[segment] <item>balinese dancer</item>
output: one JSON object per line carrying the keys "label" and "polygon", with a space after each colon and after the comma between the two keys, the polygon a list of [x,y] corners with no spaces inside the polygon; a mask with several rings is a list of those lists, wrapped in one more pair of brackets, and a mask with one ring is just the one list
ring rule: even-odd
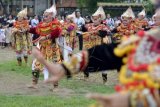
{"label": "balinese dancer", "polygon": [[83,47],[84,49],[88,49],[96,45],[99,45],[103,43],[104,42],[109,43],[107,42],[111,42],[111,39],[110,41],[107,35],[108,31],[109,33],[110,31],[109,27],[104,25],[103,23],[102,25],[103,20],[106,18],[105,13],[102,7],[99,7],[96,12],[92,15],[92,19],[93,23],[88,24],[85,26],[87,30],[87,32],[84,32],[83,35]]}
{"label": "balinese dancer", "polygon": [[[61,35],[61,26],[60,22],[56,19],[55,20],[56,14],[56,8],[54,4],[53,6],[45,11],[43,15],[43,21],[38,24],[37,27],[29,29],[31,33],[40,35],[40,37],[34,41],[32,42],[37,42],[37,47],[43,55],[47,61],[55,63],[61,63],[61,54],[60,49],[59,47],[57,38]],[[38,82],[39,77],[39,73],[42,72],[43,72],[45,81],[47,78],[48,80],[49,75],[48,71],[45,66],[43,66],[40,62],[35,59],[33,62],[32,67],[32,76],[33,74],[32,85],[28,87],[31,88],[37,88],[36,86]],[[53,84],[55,88],[58,86],[58,83],[55,83]]]}
{"label": "balinese dancer", "polygon": [[28,20],[24,19],[27,17],[27,8],[25,8],[25,9],[19,12],[17,16],[18,19],[17,20],[14,24],[13,26],[14,26],[12,30],[12,37],[11,35],[12,41],[12,45],[15,50],[17,58],[18,64],[20,67],[22,64],[22,58],[23,56],[26,64],[28,61],[28,52],[31,51],[32,44],[31,41],[31,36],[29,32],[29,24]]}
{"label": "balinese dancer", "polygon": [[147,30],[148,28],[148,23],[146,19],[145,20],[146,13],[144,8],[138,15],[138,17],[135,21],[135,23],[137,27],[136,31],[137,29],[137,31],[142,30]]}
{"label": "balinese dancer", "polygon": [[122,37],[124,37],[128,38],[130,35],[135,33],[136,26],[135,25],[133,22],[133,21],[135,18],[135,16],[133,12],[131,7],[129,7],[121,16],[122,20],[122,24],[121,22],[120,26],[118,26],[116,30],[118,32],[114,34],[113,37],[113,42],[120,42]]}
{"label": "balinese dancer", "polygon": [[[84,49],[88,49],[97,45],[103,44],[104,43],[109,44],[107,43],[111,43],[111,40],[108,34],[110,32],[110,28],[102,23],[103,21],[106,17],[105,13],[102,7],[99,7],[96,12],[92,15],[92,21],[94,22],[86,25],[87,32],[84,32],[83,35],[83,47]],[[107,81],[107,73],[103,72],[102,75],[104,85]],[[89,74],[87,69],[85,73],[84,71],[84,77],[85,79],[89,77]],[[92,68],[92,66],[88,67],[89,70],[93,69]]]}
{"label": "balinese dancer", "polygon": [[64,60],[69,60],[69,57],[72,53],[75,47],[76,43],[76,33],[77,27],[75,23],[74,22],[75,16],[75,12],[73,13],[72,14],[67,16],[66,19],[66,21],[64,22],[62,26],[64,27],[62,27],[63,31],[62,29],[62,35],[63,35],[65,39],[64,40],[64,46],[63,50],[64,54],[63,57],[64,55]]}

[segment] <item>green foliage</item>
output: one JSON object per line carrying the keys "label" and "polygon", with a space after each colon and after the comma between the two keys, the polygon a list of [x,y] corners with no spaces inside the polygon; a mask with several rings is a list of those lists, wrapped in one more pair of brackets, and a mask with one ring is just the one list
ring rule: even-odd
{"label": "green foliage", "polygon": [[146,0],[144,1],[143,2],[145,10],[149,13],[152,14],[154,13],[154,6],[151,2],[150,0]]}

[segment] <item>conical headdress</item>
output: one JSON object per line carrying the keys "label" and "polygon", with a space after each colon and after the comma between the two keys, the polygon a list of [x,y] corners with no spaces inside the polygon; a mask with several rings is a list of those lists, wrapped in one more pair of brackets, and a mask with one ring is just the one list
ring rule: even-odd
{"label": "conical headdress", "polygon": [[123,17],[130,18],[134,19],[135,17],[134,13],[131,7],[129,7],[121,16],[121,17],[125,18]]}
{"label": "conical headdress", "polygon": [[138,15],[138,16],[142,16],[145,17],[146,15],[145,9],[143,9]]}
{"label": "conical headdress", "polygon": [[17,17],[23,17],[23,18],[27,16],[27,8],[26,8],[22,10],[17,14]]}
{"label": "conical headdress", "polygon": [[100,16],[103,21],[106,17],[104,10],[102,6],[100,6],[97,10],[92,16]]}
{"label": "conical headdress", "polygon": [[52,13],[54,18],[57,14],[56,5],[54,3],[50,8],[46,9],[44,13]]}
{"label": "conical headdress", "polygon": [[67,18],[71,19],[72,17],[73,19],[76,18],[75,12],[73,12],[73,13],[67,16]]}

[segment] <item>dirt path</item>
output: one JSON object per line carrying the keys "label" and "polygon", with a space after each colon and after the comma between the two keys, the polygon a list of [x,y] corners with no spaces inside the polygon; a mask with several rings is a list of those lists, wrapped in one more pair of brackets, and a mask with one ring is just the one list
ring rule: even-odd
{"label": "dirt path", "polygon": [[[53,92],[51,92],[50,89],[52,87],[51,85],[47,85],[45,84],[41,81],[40,80],[38,87],[40,88],[38,89],[28,89],[27,86],[31,82],[31,78],[29,78],[25,76],[20,74],[16,74],[11,72],[8,72],[4,73],[0,73],[0,92],[1,94],[22,95],[51,95],[55,93]],[[57,93],[61,94],[63,92],[64,94],[62,95],[69,95],[73,93],[73,91],[69,89],[67,89],[61,88],[63,89],[56,90],[56,94]]]}

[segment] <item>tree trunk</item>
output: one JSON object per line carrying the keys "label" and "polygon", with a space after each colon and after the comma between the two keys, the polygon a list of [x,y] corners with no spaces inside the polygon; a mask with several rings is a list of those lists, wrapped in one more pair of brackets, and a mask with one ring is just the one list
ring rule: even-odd
{"label": "tree trunk", "polygon": [[7,10],[6,12],[5,6],[2,0],[0,0],[0,3],[3,9],[3,13],[6,14]]}
{"label": "tree trunk", "polygon": [[10,14],[12,14],[13,4],[13,0],[9,0],[11,1],[11,7],[10,5],[11,10],[10,8]]}

